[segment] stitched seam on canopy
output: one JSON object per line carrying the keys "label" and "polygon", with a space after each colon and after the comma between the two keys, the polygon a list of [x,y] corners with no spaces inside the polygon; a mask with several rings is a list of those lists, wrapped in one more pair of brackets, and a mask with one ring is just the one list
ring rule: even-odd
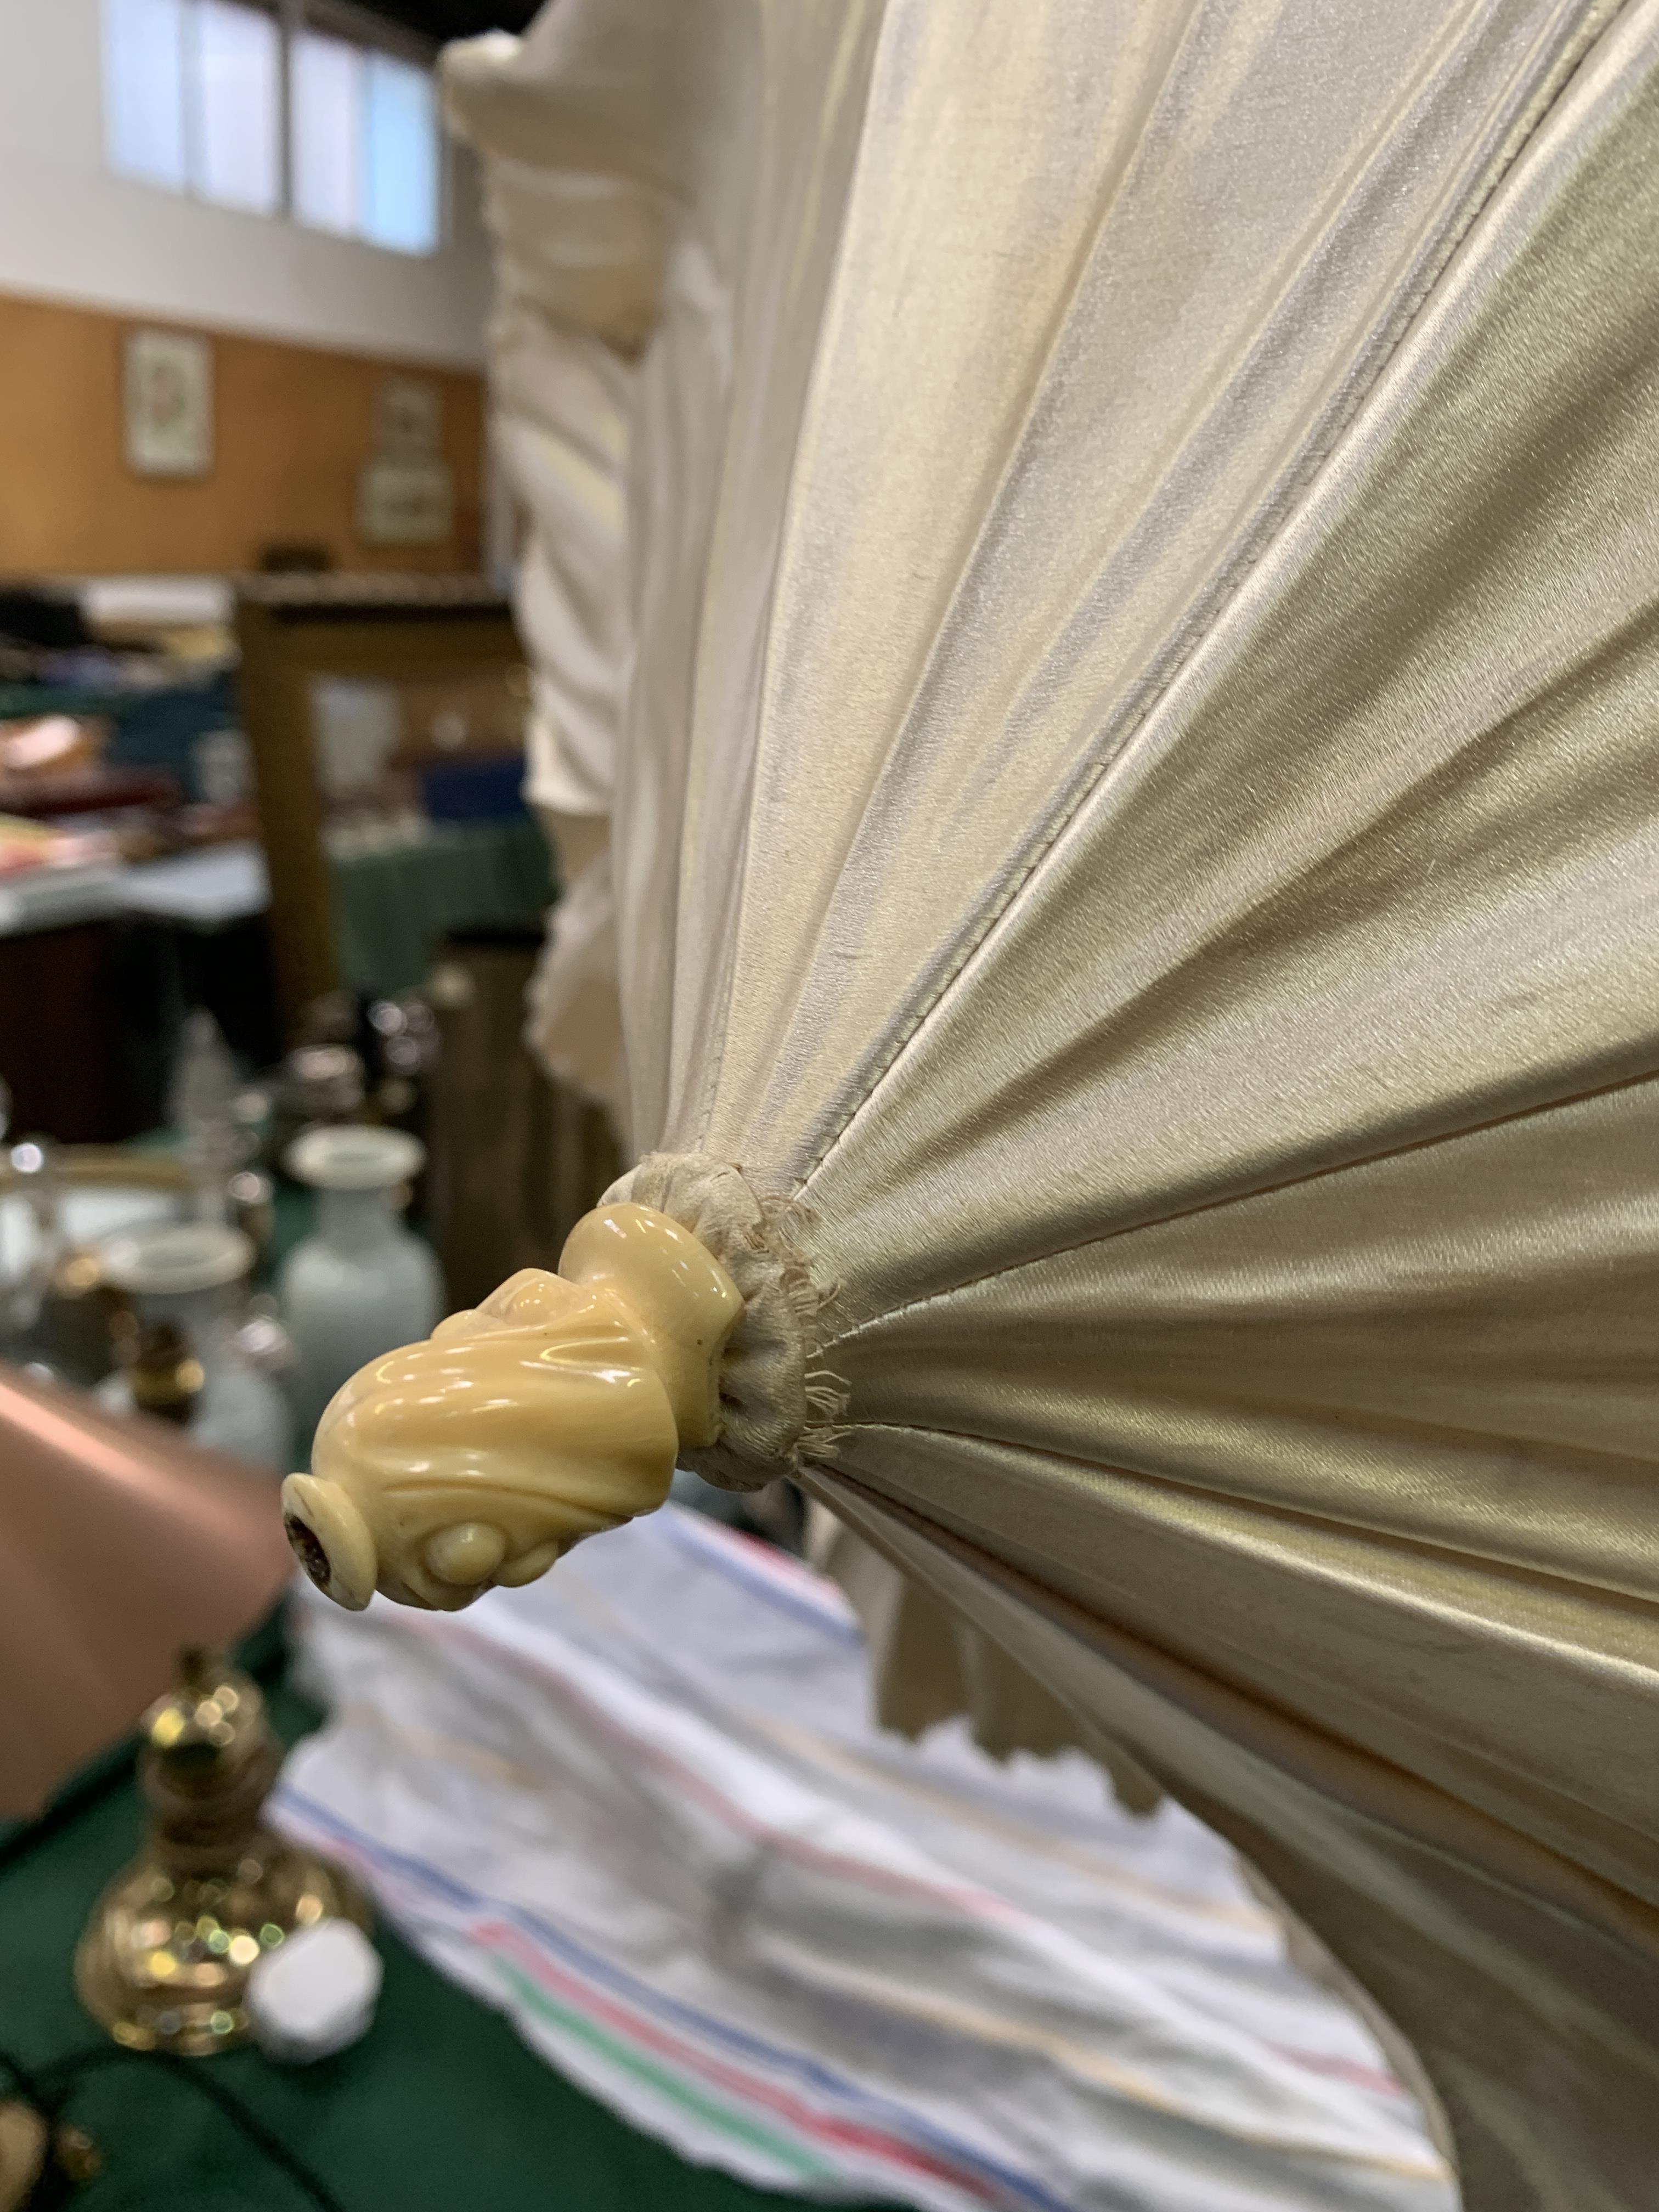
{"label": "stitched seam on canopy", "polygon": [[[1539,1595],[1583,1598],[1588,1593],[1603,1612],[1649,1626],[1659,1620],[1659,1604],[1595,1583],[1544,1573],[1486,1555],[1402,1537],[1396,1533],[1339,1521],[1294,1509],[1281,1509],[1242,1501],[1248,1518],[1272,1527],[1358,1536],[1380,1552],[1417,1562],[1442,1565],[1468,1572],[1472,1566],[1498,1583],[1522,1586]],[[1621,1654],[1612,1656],[1577,1641],[1565,1647],[1571,1655],[1590,1654],[1610,1664],[1624,1678],[1632,1694],[1639,1696],[1659,1675],[1659,1667]],[[1546,1796],[1559,1808],[1590,1810],[1634,1843],[1646,1844],[1647,1835],[1621,1814],[1605,1813],[1577,1793],[1546,1786]],[[1475,1763],[1492,1777],[1519,1778],[1536,1789],[1536,1778],[1532,1766],[1503,1757],[1490,1745],[1472,1751]],[[1351,1686],[1349,1693],[1363,1711],[1419,1733],[1423,1726],[1404,1708],[1393,1706],[1367,1693],[1362,1684]],[[1037,1568],[1009,1562],[1039,1589],[1101,1620],[1110,1620],[1105,1612],[1042,1580]],[[1431,1609],[1434,1615],[1449,1623],[1460,1644],[1468,1634],[1468,1614],[1454,1605],[1440,1604]],[[1170,1490],[1201,1504],[1218,1502],[1215,1494],[1197,1486],[1171,1481],[1155,1485],[1160,1492]],[[1284,1568],[1282,1556],[1263,1552],[1247,1537],[1243,1540],[1249,1559],[1270,1570]],[[1317,1581],[1326,1585],[1348,1583],[1351,1572],[1338,1565],[1311,1569]],[[1195,1539],[1212,1553],[1227,1552],[1239,1558],[1242,1546],[1223,1536]],[[1146,1641],[1139,1628],[1112,1622],[1120,1632]],[[1522,1631],[1515,1640],[1526,1646],[1538,1642],[1534,1631]],[[1223,1645],[1243,1650],[1237,1635],[1220,1634]],[[1063,1455],[1038,1452],[1030,1456],[1060,1459],[1066,1465],[1079,1464]],[[1275,1705],[1274,1710],[1290,1712],[1301,1726],[1307,1724],[1292,1709]],[[1218,1502],[1234,1508],[1241,1502],[1224,1494]],[[1257,1686],[1249,1694],[1272,1705]],[[1136,1469],[1115,1469],[1134,1477]],[[948,1522],[935,1524],[952,1534]],[[1309,1571],[1307,1560],[1298,1562],[1303,1571]],[[1391,1601],[1398,1594],[1388,1590],[1385,1596]],[[1173,1655],[1182,1665],[1194,1663]],[[895,1433],[906,1433],[895,1424]]]}
{"label": "stitched seam on canopy", "polygon": [[[1610,652],[1653,632],[1659,619],[1659,602],[1649,599],[1627,614],[1607,632],[1590,641],[1544,685],[1532,690],[1470,743],[1395,792],[1297,872],[1262,886],[1235,908],[1227,928],[1235,933],[1246,917],[1261,918],[1287,899],[1300,899],[1348,854],[1376,836],[1420,793],[1455,780],[1478,763],[1477,750],[1501,749],[1517,720],[1540,703],[1572,686],[1579,686]],[[1626,1077],[1446,1129],[1301,1175],[1293,1175],[1106,1233],[1115,1237],[1253,1198],[1403,1152],[1437,1144],[1647,1078]],[[1128,1001],[1096,1032],[1096,1037],[1133,1024],[1133,1013],[1167,992],[1171,980],[1210,961],[1224,933],[1212,929],[1177,961],[1162,969],[1146,992]],[[1085,1238],[1000,1269],[943,1286],[923,1297],[872,1316],[847,1333],[853,1335],[893,1314],[905,1313],[1002,1273],[1036,1265],[1103,1238]]]}
{"label": "stitched seam on canopy", "polygon": [[1659,1067],[1654,1067],[1454,1128],[1369,1152],[1167,1212],[1060,1245],[1022,1261],[994,1268],[874,1314],[826,1342],[823,1355],[889,1322],[945,1302],[988,1282],[1013,1276],[1120,1238],[1224,1210],[1421,1152],[1451,1144],[1659,1080]]}
{"label": "stitched seam on canopy", "polygon": [[[737,860],[737,907],[721,950],[719,976],[713,995],[717,1018],[707,1027],[714,1042],[698,1085],[692,1123],[696,1134],[685,1149],[696,1153],[704,1150],[724,1064],[728,1012],[747,896],[748,857],[753,829],[755,783],[759,765],[758,744],[748,763],[742,834]],[[773,617],[782,563],[781,557],[774,562],[768,585],[762,628],[761,677],[753,712],[757,736],[763,721],[772,647]],[[845,246],[845,216],[857,178],[857,157],[850,166],[842,224],[818,310],[817,330],[819,334],[839,280]],[[801,442],[811,410],[817,370],[815,345],[815,361],[804,386],[802,403],[791,442],[787,482],[793,487]],[[887,0],[868,0],[881,15],[860,95],[860,121],[878,65],[880,42],[888,21]],[[792,501],[787,493],[778,529],[777,545],[780,556],[790,533]],[[669,1104],[672,1103],[674,1058],[671,1039]],[[837,76],[848,73],[844,61]],[[698,644],[701,650],[701,605]]]}
{"label": "stitched seam on canopy", "polygon": [[[1162,1492],[1173,1491],[1203,1504],[1218,1503],[1264,1522],[1354,1536],[1413,1559],[1428,1559],[1456,1568],[1474,1564],[1499,1579],[1505,1578],[1547,1592],[1575,1595],[1589,1591],[1607,1607],[1641,1619],[1659,1617],[1659,1604],[1595,1584],[1534,1571],[1478,1553],[1405,1538],[1395,1534],[1291,1508],[1281,1508],[1214,1492],[1200,1486],[1144,1475],[1133,1468],[1115,1467],[1109,1471],[1145,1481]],[[1087,1615],[1091,1605],[1041,1579],[1038,1570],[986,1549],[945,1522],[927,1518],[913,1502],[880,1490],[865,1478],[828,1467],[818,1472],[854,1488],[884,1510],[909,1516],[937,1541],[940,1537],[969,1546],[1030,1583],[1033,1588]],[[868,1424],[867,1432],[942,1437],[954,1443],[983,1442],[970,1434],[942,1430],[916,1429],[902,1424]],[[1094,1464],[1050,1451],[1026,1450],[1026,1457],[1094,1471]],[[1199,1536],[1194,1540],[1213,1550],[1237,1551],[1237,1546]],[[1659,1672],[1620,1661],[1622,1670],[1633,1675]]]}
{"label": "stitched seam on canopy", "polygon": [[[1070,1470],[1088,1479],[1103,1473],[1128,1479],[1162,1496],[1171,1494],[1250,1519],[1356,1538],[1408,1557],[1480,1569],[1543,1591],[1591,1596],[1605,1608],[1659,1626],[1659,1595],[1651,1596],[1580,1573],[1553,1573],[1524,1559],[1428,1536],[1418,1536],[1375,1521],[1320,1512],[1307,1505],[1278,1501],[1116,1460],[1098,1462],[1052,1446],[996,1437],[981,1431],[889,1419],[848,1424],[841,1433],[844,1439],[888,1435],[927,1439],[1003,1452]],[[1462,1431],[1423,1425],[1419,1433],[1427,1436],[1483,1437],[1480,1431]],[[841,1475],[839,1466],[825,1462],[825,1471]],[[1200,1539],[1218,1548],[1227,1540]],[[1398,1421],[1394,1427],[1409,1429],[1413,1425]],[[1648,1671],[1659,1676],[1659,1661]]]}
{"label": "stitched seam on canopy", "polygon": [[[1505,1757],[1493,1745],[1464,1744],[1459,1747],[1471,1762],[1468,1772],[1485,1778],[1486,1791],[1510,1790],[1517,1781],[1535,1802],[1525,1809],[1530,1820],[1541,1810],[1547,1821],[1571,1827],[1574,1815],[1587,1813],[1625,1839],[1624,1850],[1628,1856],[1638,1854],[1647,1841],[1646,1832],[1618,1812],[1610,1812],[1576,1792],[1545,1784],[1540,1790],[1534,1767],[1516,1756]],[[1599,1588],[1515,1569],[1506,1563],[1401,1540],[1388,1534],[1358,1531],[1380,1551],[1415,1561],[1437,1562],[1468,1571],[1471,1559],[1496,1582],[1522,1585],[1544,1595],[1556,1591],[1581,1597],[1587,1588],[1601,1601],[1602,1611],[1651,1623],[1656,1609],[1617,1592],[1609,1595]],[[1218,1646],[1201,1660],[1152,1643],[1144,1626],[1132,1620],[1116,1620],[1103,1601],[1085,1601],[1042,1579],[1041,1568],[1018,1561],[1000,1561],[1047,1597],[1077,1610],[1114,1632],[1161,1653],[1168,1661],[1218,1681],[1229,1680],[1212,1670],[1229,1651],[1245,1653],[1238,1634],[1220,1632]],[[1270,1677],[1285,1673],[1269,1656],[1269,1680],[1252,1679],[1243,1694],[1261,1708],[1275,1713],[1298,1729],[1313,1729],[1330,1740],[1340,1741],[1367,1759],[1379,1759],[1410,1774],[1426,1787],[1446,1790],[1413,1766],[1401,1769],[1399,1758],[1364,1741],[1328,1737],[1328,1725],[1273,1696]],[[1407,1706],[1396,1706],[1368,1693],[1362,1680],[1350,1683],[1346,1692],[1358,1711],[1369,1717],[1372,1723],[1395,1729],[1403,1726],[1409,1735],[1420,1735],[1424,1726]],[[1294,1511],[1273,1512],[1270,1508],[1251,1517],[1272,1523],[1275,1533],[1282,1523],[1316,1531],[1334,1528],[1340,1534],[1351,1533],[1342,1523]],[[1539,1848],[1558,1851],[1529,1825],[1492,1809],[1474,1796],[1460,1800]],[[1632,1696],[1643,1696],[1659,1670],[1621,1656],[1611,1661]],[[1574,1857],[1568,1861],[1616,1891],[1653,1911],[1651,1900],[1588,1861]],[[1451,1606],[1434,1607],[1460,1645],[1468,1634],[1468,1615]],[[1279,1555],[1264,1553],[1246,1536],[1247,1557],[1270,1570],[1284,1567]],[[1345,1585],[1351,1578],[1341,1566],[1313,1569],[1320,1583]],[[1240,1549],[1224,1537],[1206,1546],[1212,1554]],[[914,1513],[915,1509],[886,1498],[865,1483],[857,1486],[884,1503]],[[945,1537],[969,1542],[945,1522],[931,1524]],[[1593,1646],[1575,1643],[1571,1653],[1602,1657]],[[1519,1640],[1524,1645],[1535,1644],[1535,1635],[1524,1632]],[[1200,1490],[1188,1493],[1202,1502],[1208,1495]],[[1142,1752],[1130,1741],[1132,1756],[1143,1757]]]}
{"label": "stitched seam on canopy", "polygon": [[[674,934],[673,957],[669,965],[668,1034],[663,1068],[663,1087],[657,1119],[659,1130],[672,1106],[677,1061],[677,985],[681,948],[679,886],[685,882],[688,865],[695,857],[687,851],[689,823],[684,809],[692,776],[689,743],[684,779],[681,786],[679,835],[676,843],[677,884],[674,899],[665,906]],[[705,544],[684,707],[684,719],[688,738],[694,735],[714,552],[726,518],[725,471],[722,466]],[[742,267],[744,281],[736,295],[721,428],[722,458],[729,447],[753,258],[753,240],[762,221],[757,196],[750,191]],[[769,33],[771,18],[764,9],[758,11],[760,112],[755,117],[751,185],[757,176],[770,123]],[[747,857],[747,817],[738,866],[741,872]]]}
{"label": "stitched seam on canopy", "polygon": [[[1374,1788],[1360,1796],[1293,1771],[1296,1787],[1344,1808],[1375,1828],[1400,1837],[1446,1868],[1477,1872],[1483,1885],[1607,1941],[1630,1942],[1632,1915],[1650,1923],[1646,1940],[1659,1915],[1639,1897],[1528,1833],[1383,1754],[1370,1752],[1252,1691],[1244,1691],[1132,1629],[1118,1627],[1034,1576],[857,1477],[828,1468],[819,1470],[825,1502],[837,1510],[836,1490],[850,1491],[857,1503],[938,1549],[1005,1600],[1065,1638],[1082,1643],[1098,1660],[1213,1735],[1225,1735],[1256,1765],[1270,1756],[1253,1740],[1228,1734],[1220,1719],[1157,1680],[1154,1669],[1173,1669],[1226,1703],[1261,1715],[1273,1727],[1322,1747],[1347,1770],[1370,1777],[1386,1771],[1395,1807],[1402,1798],[1430,1799],[1466,1827],[1474,1823],[1503,1843],[1506,1854],[1542,1862],[1559,1881],[1577,1892],[1592,1888],[1604,1909],[1598,1913],[1525,1886],[1515,1875],[1455,1852],[1413,1825],[1376,1808]],[[1194,1793],[1172,1778],[1170,1766],[1122,1731],[1122,1739],[1172,1798],[1186,1804]],[[1091,1628],[1139,1647],[1153,1664],[1144,1672],[1099,1646]]]}
{"label": "stitched seam on canopy", "polygon": [[[1526,720],[1547,705],[1559,709],[1589,691],[1599,678],[1618,674],[1620,661],[1659,640],[1659,597],[1650,596],[1633,606],[1620,608],[1617,619],[1513,699],[1501,714],[1447,753],[1428,762],[1351,818],[1341,832],[1293,866],[1243,892],[1224,915],[1190,938],[1186,951],[1161,967],[1143,988],[1041,1067],[1046,1079],[1064,1079],[1067,1066],[1086,1052],[1109,1051],[1112,1039],[1127,1030],[1132,1036],[1180,981],[1208,966],[1228,944],[1245,941],[1251,924],[1259,927],[1283,908],[1303,908],[1335,889],[1342,868],[1371,845],[1386,844],[1391,824],[1406,825],[1413,809],[1443,794],[1475,790],[1497,763],[1512,753],[1517,732],[1524,742]],[[1028,1067],[1021,1081],[1030,1086],[1037,1071]]]}
{"label": "stitched seam on canopy", "polygon": [[[685,879],[687,860],[684,811],[690,767],[689,750],[680,783],[680,834],[672,846],[676,880],[674,896],[661,902],[672,939],[667,967],[670,984],[669,1031],[661,1066],[662,1090],[657,1103],[659,1121],[665,1115],[672,1091],[674,1066],[673,988],[680,953],[680,886]],[[684,720],[688,731],[694,726],[714,546],[720,532],[723,501],[717,489],[703,536],[702,566],[697,585],[697,608],[683,701]],[[720,441],[722,451],[729,441],[735,394],[736,344],[726,364],[721,410]],[[640,1104],[630,1074],[627,1089],[632,1117],[637,1125]],[[741,312],[732,323],[734,338]],[[624,1019],[624,1053],[626,1056],[627,1030]]]}
{"label": "stitched seam on canopy", "polygon": [[1190,663],[1204,641],[1218,630],[1273,545],[1295,526],[1310,486],[1376,391],[1455,258],[1495,195],[1618,15],[1644,0],[1589,0],[1576,31],[1475,181],[1461,211],[1453,213],[1428,270],[1357,351],[1346,393],[1340,386],[1331,419],[1311,439],[1273,491],[1245,542],[1206,595],[1212,613],[1187,617],[1185,648],[1176,641],[1175,660],[1111,753],[1102,760],[1031,854],[1029,863],[987,914],[930,996],[895,1039],[889,1054],[793,1186],[793,1195],[805,1193],[962,981],[964,972],[1024,899],[1061,841]]}
{"label": "stitched seam on canopy", "polygon": [[[1079,246],[1055,308],[1017,418],[1016,434],[966,538],[969,554],[982,542],[989,517],[995,512],[1018,453],[1018,433],[1042,404],[1045,376],[1054,361],[1074,303],[1079,276],[1094,258],[1102,230],[1141,154],[1146,126],[1158,95],[1198,20],[1198,0],[1187,0],[1188,16],[1140,119],[1136,137],[1109,184],[1085,240]],[[723,1063],[727,1024],[723,1021],[717,1026],[715,1051],[711,1056],[715,1071],[703,1085],[698,1144],[700,1149],[714,1110],[720,1067]],[[726,1012],[748,902],[747,881],[739,889],[738,915],[723,969],[721,1012]],[[853,166],[833,270],[825,292],[826,313],[840,283],[847,248],[846,216],[851,208],[862,164],[860,157]],[[808,382],[792,455],[792,472],[808,422],[815,411],[823,369],[816,358]],[[901,732],[908,725],[928,675],[937,647],[937,635],[923,658],[896,726]],[[775,642],[769,611],[756,722],[763,722]],[[750,766],[744,845],[746,854],[759,753]],[[793,497],[788,504],[780,537],[780,552],[791,540],[794,519]],[[775,605],[781,560],[769,586],[769,606]],[[878,72],[879,52],[873,59],[866,94]],[[794,1188],[798,1195],[821,1158]],[[908,1042],[908,1034],[899,1043],[895,1058]],[[884,1069],[874,1080],[878,1084],[888,1071]]]}
{"label": "stitched seam on canopy", "polygon": [[[742,311],[742,283],[750,270],[751,257],[745,249],[738,265],[741,274],[734,283],[728,267],[708,251],[704,232],[691,221],[696,203],[685,194],[659,189],[664,204],[679,218],[677,232],[665,221],[654,319],[635,356],[642,362],[661,326],[670,265],[690,236],[734,304],[720,411],[720,445],[722,454],[729,441]],[[664,1045],[659,1107],[664,1114],[672,1097],[674,1075],[673,987],[679,963],[680,891],[686,869],[684,806],[691,766],[688,753],[680,782],[678,832],[672,846],[676,891],[659,906],[672,939],[667,966],[670,987],[669,1033]],[[724,507],[722,471],[709,505],[696,583],[697,606],[683,695],[683,725],[688,731],[693,726],[714,549]],[[636,588],[643,572],[637,564],[633,532],[625,528],[630,612],[637,612]],[[637,453],[639,400],[636,390],[627,422],[629,474]],[[640,1101],[631,1066],[624,1064],[625,1085],[631,1121],[638,1121]],[[631,673],[623,711],[623,729],[631,726],[635,676]],[[751,194],[744,231],[744,248],[760,216]],[[764,22],[757,33],[763,52],[759,76],[763,96],[765,88]],[[624,997],[623,1029],[625,1064],[629,1025]],[[757,118],[754,166],[758,167],[761,124]],[[615,851],[610,859],[614,896],[617,885]],[[617,809],[614,790],[610,816],[613,835]]]}

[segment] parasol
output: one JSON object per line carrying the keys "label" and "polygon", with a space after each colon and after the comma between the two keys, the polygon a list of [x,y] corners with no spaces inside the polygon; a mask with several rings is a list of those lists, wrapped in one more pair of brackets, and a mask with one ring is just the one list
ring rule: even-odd
{"label": "parasol", "polygon": [[[532,252],[502,195],[537,176],[548,199],[623,198],[641,222],[584,289],[651,281],[625,374],[626,678],[616,690],[612,887],[637,1168],[615,1194],[693,1234],[743,1301],[720,1363],[720,1423],[689,1462],[738,1486],[786,1469],[1237,1845],[1411,2039],[1447,2108],[1474,2212],[1629,2207],[1651,2200],[1648,2112],[1659,2086],[1659,1784],[1645,1752],[1659,1667],[1659,1515],[1653,1459],[1659,947],[1653,927],[1659,652],[1659,0],[1406,0],[1389,8],[1072,1],[559,0],[521,44],[494,38],[452,57],[452,106],[491,159],[499,225]],[[344,1406],[318,1465],[408,1465],[416,1444],[385,1407],[478,1356],[504,1394],[453,1414],[456,1478],[488,1480],[514,1387],[497,1365],[552,1310],[523,1284]],[[546,1368],[527,1365],[516,1474],[562,1437]],[[592,1231],[574,1268],[570,1328],[620,1327]],[[623,351],[558,272],[543,285],[551,338]],[[501,1559],[470,1524],[440,1559]]]}

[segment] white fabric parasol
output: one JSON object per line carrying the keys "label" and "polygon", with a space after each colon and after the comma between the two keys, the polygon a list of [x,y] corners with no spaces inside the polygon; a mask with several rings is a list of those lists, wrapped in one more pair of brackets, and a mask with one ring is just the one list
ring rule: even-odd
{"label": "white fabric parasol", "polygon": [[[1654,1481],[1659,939],[1653,929],[1659,672],[1659,0],[1407,0],[1359,9],[1312,0],[558,0],[522,43],[493,39],[451,57],[452,107],[491,160],[498,220],[522,258],[560,234],[507,191],[623,195],[641,220],[611,260],[544,288],[551,328],[625,352],[628,623],[617,667],[613,890],[638,1170],[631,1194],[678,1213],[732,1262],[756,1320],[719,1475],[745,1482],[792,1466],[857,1531],[972,1620],[1246,1853],[1413,2039],[1449,2112],[1470,2208],[1597,2212],[1652,2201],[1648,2115],[1659,2085],[1659,1782],[1647,1751],[1659,1664],[1659,1504]],[[647,272],[649,301],[625,343],[592,307]]]}

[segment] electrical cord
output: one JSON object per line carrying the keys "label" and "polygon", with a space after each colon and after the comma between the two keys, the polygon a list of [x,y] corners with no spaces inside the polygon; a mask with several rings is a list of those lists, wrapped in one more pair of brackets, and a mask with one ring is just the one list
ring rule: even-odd
{"label": "electrical cord", "polygon": [[68,2100],[88,2076],[110,2065],[131,2061],[161,2069],[189,2084],[217,2109],[231,2125],[278,2168],[319,2212],[345,2212],[345,2208],[325,2183],[242,2102],[202,2071],[200,2063],[167,2053],[131,2051],[110,2045],[98,2045],[35,2068],[27,2067],[8,2051],[0,2048],[0,2066],[28,2102],[55,2126],[60,2120]]}

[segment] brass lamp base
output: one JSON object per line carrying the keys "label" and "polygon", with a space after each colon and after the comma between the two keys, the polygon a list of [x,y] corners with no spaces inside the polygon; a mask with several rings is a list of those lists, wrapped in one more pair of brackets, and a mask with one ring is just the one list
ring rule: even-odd
{"label": "brass lamp base", "polygon": [[49,2131],[46,2121],[28,2106],[20,2102],[0,2103],[0,2212],[19,2212],[27,2203],[45,2170],[49,2144]]}
{"label": "brass lamp base", "polygon": [[331,1918],[348,1918],[366,1929],[372,1924],[369,1906],[356,1881],[343,1869],[260,1828],[235,1866],[226,1873],[180,1876],[148,1851],[113,1881],[100,1899],[76,1951],[75,1979],[81,2002],[118,2043],[130,2049],[200,2057],[233,2047],[250,2033],[244,1997],[248,1973],[258,1958],[297,1929]]}
{"label": "brass lamp base", "polygon": [[54,2127],[41,2113],[19,2099],[0,2103],[0,2212],[29,2212],[29,2208],[61,2203],[68,2192],[97,2178],[102,2169],[102,2157],[94,2142],[79,2127],[59,2122]]}
{"label": "brass lamp base", "polygon": [[347,1870],[278,1836],[260,1823],[259,1814],[280,1768],[280,1754],[258,1687],[249,1678],[204,1653],[186,1654],[179,1686],[146,1714],[139,1772],[153,1818],[144,1851],[107,1888],[94,1911],[76,1953],[75,1979],[81,2002],[120,2045],[131,2049],[201,2057],[233,2047],[251,2032],[245,1990],[252,1966],[297,1930],[340,1917],[368,1929],[373,1917],[366,1895]]}

